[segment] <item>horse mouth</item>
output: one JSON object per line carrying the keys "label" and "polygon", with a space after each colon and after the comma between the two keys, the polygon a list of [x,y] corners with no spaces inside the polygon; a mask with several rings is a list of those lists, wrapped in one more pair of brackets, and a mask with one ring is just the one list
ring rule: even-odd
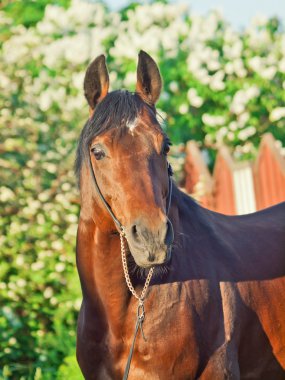
{"label": "horse mouth", "polygon": [[162,277],[166,275],[170,270],[171,259],[172,255],[172,246],[168,247],[167,248],[166,256],[164,261],[158,263],[154,261],[152,263],[151,261],[141,262],[136,260],[131,250],[128,250],[128,262],[130,273],[134,275],[139,278],[144,279],[146,278],[150,269],[150,268],[154,268],[153,277]]}

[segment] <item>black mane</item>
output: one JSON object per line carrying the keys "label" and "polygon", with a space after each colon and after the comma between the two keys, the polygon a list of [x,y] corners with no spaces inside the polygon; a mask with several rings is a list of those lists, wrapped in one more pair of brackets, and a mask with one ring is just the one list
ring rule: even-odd
{"label": "black mane", "polygon": [[80,183],[80,174],[82,163],[89,153],[89,148],[92,140],[97,136],[113,128],[120,128],[123,130],[126,124],[133,122],[139,114],[143,107],[147,107],[155,118],[155,109],[147,104],[135,93],[131,93],[125,90],[117,90],[110,93],[98,104],[92,117],[92,118],[87,121],[81,133],[77,149],[75,164],[75,171],[78,183]]}

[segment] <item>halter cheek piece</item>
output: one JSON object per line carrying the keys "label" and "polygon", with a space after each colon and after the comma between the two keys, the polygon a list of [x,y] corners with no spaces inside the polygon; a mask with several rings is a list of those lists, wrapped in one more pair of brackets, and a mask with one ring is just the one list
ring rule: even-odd
{"label": "halter cheek piece", "polygon": [[[112,218],[116,226],[119,230],[121,233],[124,229],[124,227],[116,217],[112,210],[110,206],[105,199],[98,185],[95,174],[93,168],[90,153],[89,156],[89,162],[90,168],[92,175],[94,184],[97,192],[106,209]],[[168,181],[169,189],[167,198],[166,203],[166,212],[167,218],[169,217],[168,216],[171,204],[172,192],[172,181],[171,177],[173,176],[173,170],[169,162],[167,162],[168,177]],[[169,225],[173,233],[173,229],[172,224],[169,219],[168,220]]]}

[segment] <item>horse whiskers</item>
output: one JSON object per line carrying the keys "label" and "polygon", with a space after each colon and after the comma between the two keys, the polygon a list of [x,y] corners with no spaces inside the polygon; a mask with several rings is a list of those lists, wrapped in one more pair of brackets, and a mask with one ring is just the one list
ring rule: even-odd
{"label": "horse whiskers", "polygon": [[154,270],[154,277],[158,277],[162,278],[164,276],[169,273],[170,269],[170,267],[166,264],[164,265],[160,265],[155,267]]}
{"label": "horse whiskers", "polygon": [[[129,252],[128,257],[128,268],[131,276],[135,276],[138,279],[142,280],[146,279],[149,271],[149,268],[144,268],[137,265],[132,255]],[[160,277],[161,278],[167,274],[170,270],[170,269],[169,265],[165,264],[160,264],[162,265],[158,265],[154,266],[154,270],[153,275],[154,278]]]}

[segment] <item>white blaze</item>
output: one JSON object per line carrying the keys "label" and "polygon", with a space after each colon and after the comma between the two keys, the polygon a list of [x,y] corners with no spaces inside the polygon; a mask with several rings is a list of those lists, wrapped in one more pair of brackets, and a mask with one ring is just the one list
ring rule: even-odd
{"label": "white blaze", "polygon": [[128,127],[131,133],[133,132],[137,125],[137,119],[135,119],[131,122],[127,123],[127,129]]}

